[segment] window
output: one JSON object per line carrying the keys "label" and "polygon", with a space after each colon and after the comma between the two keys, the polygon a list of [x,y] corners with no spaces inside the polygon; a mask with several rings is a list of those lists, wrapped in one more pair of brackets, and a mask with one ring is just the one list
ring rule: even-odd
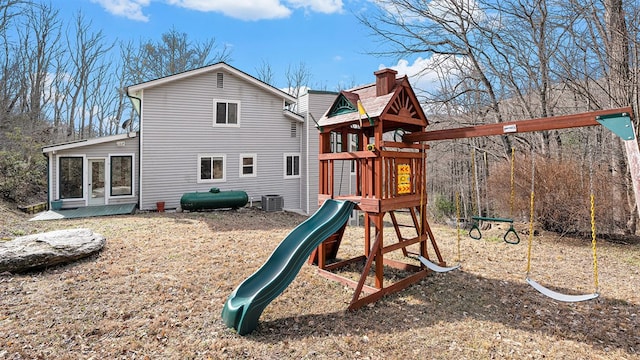
{"label": "window", "polygon": [[59,162],[59,198],[62,199],[83,198],[83,169],[84,157],[60,157]]}
{"label": "window", "polygon": [[342,133],[336,132],[331,132],[330,134],[331,150],[333,153],[338,153],[343,151],[342,144]]}
{"label": "window", "polygon": [[226,155],[200,155],[198,158],[198,183],[217,182],[223,182],[226,178],[225,169]]}
{"label": "window", "polygon": [[133,195],[133,156],[128,155],[126,156],[111,156],[110,161],[111,167],[110,172],[111,176],[110,193],[111,196],[127,196]]}
{"label": "window", "polygon": [[257,154],[240,154],[240,170],[239,177],[257,177]]}
{"label": "window", "polygon": [[297,137],[297,123],[294,121],[291,122],[290,133],[290,137],[293,138]]}
{"label": "window", "polygon": [[285,167],[285,171],[284,176],[286,178],[295,178],[300,177],[300,154],[284,154]]}
{"label": "window", "polygon": [[231,126],[238,126],[240,117],[240,102],[234,102],[219,100],[214,100],[214,126],[222,126],[226,125]]}

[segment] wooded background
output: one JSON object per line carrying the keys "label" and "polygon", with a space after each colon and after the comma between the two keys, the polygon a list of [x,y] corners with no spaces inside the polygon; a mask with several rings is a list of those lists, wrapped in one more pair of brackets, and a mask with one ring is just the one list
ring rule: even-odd
{"label": "wooded background", "polygon": [[[424,96],[423,102],[431,123],[429,130],[543,117],[630,106],[638,110],[640,5],[639,1],[603,0],[476,0],[379,0],[377,10],[361,15],[361,20],[378,40],[393,47],[382,54],[396,53],[400,58],[422,53],[435,58],[424,72],[438,73],[439,88]],[[532,134],[492,137],[433,143],[429,158],[429,191],[432,209],[436,216],[453,217],[455,193],[460,193],[464,217],[474,214],[528,219],[531,184],[531,156],[537,156],[535,186],[539,199],[535,205],[537,219],[545,229],[572,233],[589,231],[590,188],[596,193],[599,231],[635,233],[637,217],[626,158],[621,141],[604,128],[549,131]],[[516,214],[510,215],[510,161],[512,147],[516,153]],[[475,150],[476,175],[472,174],[472,150]]]}
{"label": "wooded background", "polygon": [[[421,56],[432,60],[423,72],[437,75],[437,87],[417,90],[431,124],[428,130],[560,115],[602,109],[632,106],[636,113],[639,104],[640,2],[616,0],[431,0],[379,0],[367,3],[367,11],[359,12],[360,25],[371,30],[371,55],[392,55],[400,59]],[[0,41],[4,54],[0,59],[0,198],[21,203],[42,199],[46,184],[46,162],[40,151],[43,145],[108,135],[137,129],[136,119],[125,93],[126,86],[231,59],[231,51],[212,39],[198,44],[173,27],[159,39],[141,40],[137,43],[111,42],[79,12],[74,24],[63,23],[54,4],[17,0],[0,0]],[[531,181],[531,158],[536,157],[536,216],[542,227],[571,234],[589,230],[589,191],[596,192],[599,232],[635,234],[638,218],[622,142],[602,127],[436,142],[429,154],[429,190],[432,214],[440,218],[455,217],[455,193],[459,193],[463,217],[478,214],[526,219]],[[301,61],[287,70],[287,88],[295,94],[308,85],[310,69]],[[511,215],[510,159],[512,147],[515,151],[516,201]],[[255,76],[270,84],[274,70],[265,62],[256,65]]]}

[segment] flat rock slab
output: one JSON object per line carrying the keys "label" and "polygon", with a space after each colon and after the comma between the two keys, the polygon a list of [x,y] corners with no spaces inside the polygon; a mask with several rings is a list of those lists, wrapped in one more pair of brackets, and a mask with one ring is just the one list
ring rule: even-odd
{"label": "flat rock slab", "polygon": [[19,237],[7,242],[0,241],[0,272],[21,272],[37,268],[55,265],[72,261],[88,256],[101,250],[107,241],[105,237],[88,229],[73,229],[71,230],[61,230]]}

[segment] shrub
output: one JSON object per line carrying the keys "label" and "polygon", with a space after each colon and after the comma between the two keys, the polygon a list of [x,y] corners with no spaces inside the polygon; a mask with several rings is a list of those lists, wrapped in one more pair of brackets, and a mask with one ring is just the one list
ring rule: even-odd
{"label": "shrub", "polygon": [[[542,229],[565,234],[589,234],[591,230],[590,205],[590,192],[589,169],[578,161],[570,159],[561,160],[536,157],[535,164],[534,199],[535,221]],[[529,221],[530,213],[531,173],[531,156],[518,156],[514,167],[515,189],[514,216],[517,220]],[[492,206],[503,213],[510,213],[510,164],[507,160],[492,167],[489,178],[488,193],[493,202]],[[594,168],[593,173],[593,186],[597,204],[596,215],[597,226],[599,230],[613,231],[606,209],[613,206],[610,197],[605,195],[607,189],[605,169]]]}
{"label": "shrub", "polygon": [[36,199],[42,199],[46,189],[46,171],[47,167],[46,158],[42,155],[40,145],[35,142],[32,138],[24,135],[19,130],[15,130],[11,133],[4,134],[10,139],[11,146],[5,146],[5,148],[0,150],[0,195],[3,199],[18,203],[32,202]]}
{"label": "shrub", "polygon": [[433,214],[437,221],[440,221],[444,219],[451,218],[456,216],[456,207],[455,202],[441,194],[436,194],[435,199],[433,203]]}

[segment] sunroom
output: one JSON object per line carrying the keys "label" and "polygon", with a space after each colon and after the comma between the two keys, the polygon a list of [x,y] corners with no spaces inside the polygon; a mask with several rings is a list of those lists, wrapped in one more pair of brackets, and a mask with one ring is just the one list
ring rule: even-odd
{"label": "sunroom", "polygon": [[137,203],[138,201],[139,138],[136,132],[129,133],[48,146],[43,148],[43,152],[48,160],[48,201],[51,209],[55,210],[104,205]]}

